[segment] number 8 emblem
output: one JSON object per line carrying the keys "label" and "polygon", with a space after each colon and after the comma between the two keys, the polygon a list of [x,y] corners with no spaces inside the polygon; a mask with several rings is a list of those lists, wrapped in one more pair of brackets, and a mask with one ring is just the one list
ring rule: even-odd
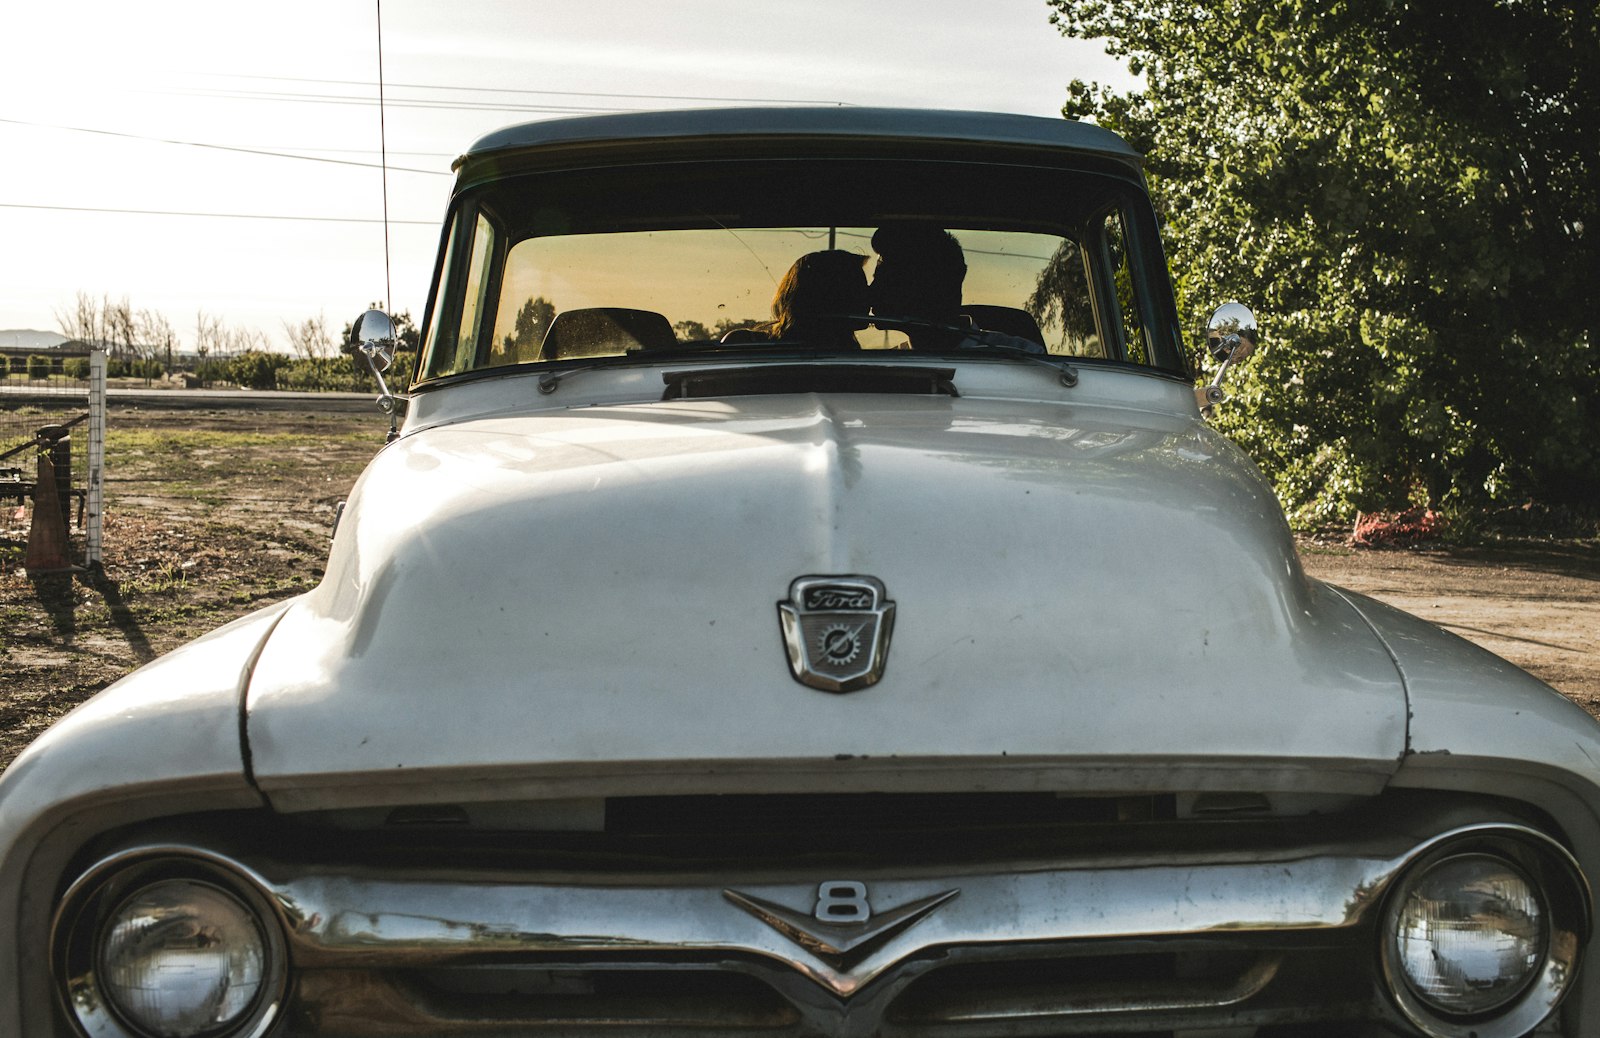
{"label": "number 8 emblem", "polygon": [[813,914],[816,921],[824,923],[859,923],[869,921],[871,913],[865,884],[855,881],[828,881],[820,884],[817,890],[817,900]]}

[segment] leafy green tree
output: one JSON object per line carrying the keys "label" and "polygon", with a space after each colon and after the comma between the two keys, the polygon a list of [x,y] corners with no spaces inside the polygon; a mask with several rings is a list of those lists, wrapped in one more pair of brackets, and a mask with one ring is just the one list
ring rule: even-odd
{"label": "leafy green tree", "polygon": [[1080,355],[1103,355],[1103,347],[1091,352],[1087,347],[1096,331],[1090,299],[1085,289],[1086,279],[1081,250],[1076,243],[1068,241],[1063,243],[1039,274],[1034,291],[1024,305],[1041,327],[1049,327],[1058,322],[1064,330],[1064,344]]}
{"label": "leafy green tree", "polygon": [[675,322],[673,326],[674,331],[680,340],[686,342],[706,341],[712,338],[711,331],[701,322],[693,319]]}
{"label": "leafy green tree", "polygon": [[710,330],[709,338],[719,341],[731,331],[758,327],[767,323],[766,319],[758,318],[719,318]]}
{"label": "leafy green tree", "polygon": [[1600,23],[1591,0],[1336,0],[1230,0],[1221,4],[1156,0],[1132,6],[1110,0],[1048,0],[1064,35],[1103,39],[1147,85],[1132,95],[1074,81],[1062,113],[1116,129],[1147,155],[1149,178],[1164,219],[1182,314],[1198,323],[1216,302],[1238,297],[1259,309],[1268,345],[1230,387],[1237,401],[1218,411],[1218,423],[1251,451],[1300,520],[1309,522],[1413,504],[1466,507],[1527,498],[1600,504],[1600,312],[1590,297],[1600,280]]}
{"label": "leafy green tree", "polygon": [[548,330],[556,315],[556,307],[543,296],[526,300],[517,313],[512,334],[505,336],[502,345],[507,362],[524,362],[534,360]]}
{"label": "leafy green tree", "polygon": [[229,378],[239,386],[252,389],[265,390],[277,388],[279,372],[287,368],[293,363],[293,359],[285,354],[256,350],[249,350],[229,359],[227,369]]}
{"label": "leafy green tree", "polygon": [[[393,374],[392,378],[386,377],[397,392],[409,386],[417,361],[417,353],[414,348],[397,350],[390,369]],[[363,389],[373,381],[367,373],[363,372]]]}

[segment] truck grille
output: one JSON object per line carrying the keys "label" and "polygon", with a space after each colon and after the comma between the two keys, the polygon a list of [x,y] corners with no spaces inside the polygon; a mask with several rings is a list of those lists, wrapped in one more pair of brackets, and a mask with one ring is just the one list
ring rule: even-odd
{"label": "truck grille", "polygon": [[216,817],[127,836],[101,848],[65,901],[83,903],[81,933],[93,927],[96,878],[180,871],[255,892],[282,929],[286,980],[272,1038],[478,1037],[532,1034],[626,1038],[667,1035],[1019,1038],[1110,1034],[1234,1038],[1411,1033],[1387,997],[1377,963],[1379,912],[1388,885],[1431,847],[1493,831],[1515,840],[1524,823],[1474,809],[1426,810],[1399,797],[1319,818],[1176,817],[1173,797],[952,797],[704,797],[612,801],[592,831],[479,831],[467,811],[428,809],[364,832],[312,827],[262,815],[221,825]]}
{"label": "truck grille", "polygon": [[971,1038],[1076,1035],[1203,1033],[1208,1027],[1229,1028],[1223,1034],[1270,1034],[1275,1026],[1302,1036],[1317,1024],[1348,1037],[1371,1025],[1371,978],[1349,964],[1362,958],[1325,949],[1230,951],[1220,947],[1211,951],[1161,952],[1133,951],[927,967],[846,1002],[819,998],[807,985],[749,964],[634,964],[639,968],[511,965],[485,965],[389,971],[316,970],[302,976],[288,1034],[319,1037],[415,1034],[450,1038],[540,1031],[572,1035],[640,1035],[680,1029],[724,1035],[800,1036],[858,1034]]}

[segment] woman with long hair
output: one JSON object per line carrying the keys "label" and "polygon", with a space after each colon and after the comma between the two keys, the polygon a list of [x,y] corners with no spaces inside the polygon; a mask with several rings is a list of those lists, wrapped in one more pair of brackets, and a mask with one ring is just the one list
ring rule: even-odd
{"label": "woman with long hair", "polygon": [[861,348],[853,333],[868,326],[865,316],[869,308],[865,256],[844,250],[825,250],[806,254],[797,259],[780,281],[772,303],[773,321],[748,330],[745,334],[731,333],[723,341],[755,341],[758,337],[805,345],[813,348],[854,350]]}

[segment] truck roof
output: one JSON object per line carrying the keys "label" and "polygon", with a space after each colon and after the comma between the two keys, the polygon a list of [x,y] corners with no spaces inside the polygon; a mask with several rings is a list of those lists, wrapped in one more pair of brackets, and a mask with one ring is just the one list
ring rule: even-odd
{"label": "truck roof", "polygon": [[787,140],[802,149],[807,142],[883,140],[941,142],[965,146],[997,145],[1004,149],[1042,149],[1090,154],[1138,170],[1141,156],[1117,134],[1089,123],[1016,114],[921,109],[832,106],[828,107],[768,107],[680,110],[611,114],[537,121],[504,127],[480,138],[454,163],[454,169],[510,154],[627,144],[649,156],[652,141],[671,151],[693,142]]}

